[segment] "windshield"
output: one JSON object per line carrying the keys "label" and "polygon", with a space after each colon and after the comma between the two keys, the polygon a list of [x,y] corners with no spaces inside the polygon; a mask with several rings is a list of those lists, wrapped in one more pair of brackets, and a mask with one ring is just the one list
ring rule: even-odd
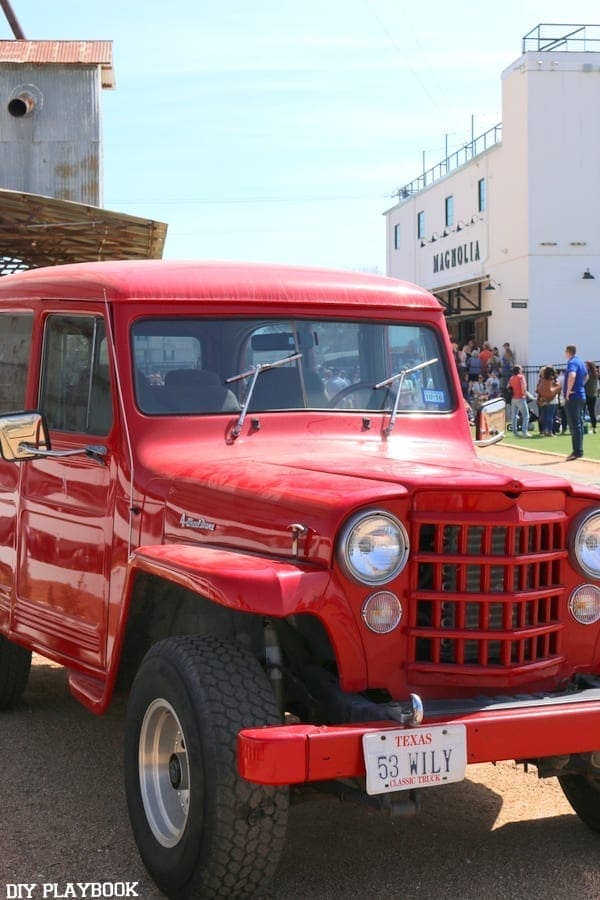
{"label": "windshield", "polygon": [[[132,336],[137,404],[144,413],[157,415],[235,413],[243,406],[251,383],[255,381],[248,406],[250,412],[278,410],[317,409],[391,412],[399,392],[397,412],[437,413],[452,410],[454,401],[437,332],[429,326],[380,322],[321,320],[212,319],[184,317],[141,319],[133,325]],[[374,387],[404,370],[410,370],[426,362],[430,363],[385,386]],[[253,374],[258,367],[263,368],[255,379]],[[288,356],[295,359],[280,364]]]}

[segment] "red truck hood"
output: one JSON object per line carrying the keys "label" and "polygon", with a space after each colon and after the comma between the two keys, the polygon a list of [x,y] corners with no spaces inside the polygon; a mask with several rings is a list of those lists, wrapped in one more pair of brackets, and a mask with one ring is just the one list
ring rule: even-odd
{"label": "red truck hood", "polygon": [[464,444],[444,444],[431,441],[404,441],[396,446],[383,441],[366,444],[355,442],[349,447],[346,442],[330,440],[316,443],[296,442],[292,448],[266,442],[260,446],[260,453],[250,453],[249,447],[240,446],[238,453],[225,448],[219,458],[199,458],[198,449],[179,445],[175,450],[162,447],[149,458],[142,452],[141,457],[155,476],[169,481],[183,479],[189,489],[192,484],[226,491],[255,492],[262,497],[272,494],[295,496],[306,489],[336,495],[342,488],[347,498],[355,489],[360,494],[371,494],[375,500],[379,496],[401,495],[418,489],[481,490],[518,490],[525,485],[530,489],[567,489],[570,485],[566,480],[488,462],[479,458],[470,447],[465,450]]}
{"label": "red truck hood", "polygon": [[568,491],[568,483],[555,477],[526,473],[481,461],[470,448],[426,442],[398,442],[397,447],[381,441],[340,446],[339,440],[300,443],[288,448],[263,441],[257,447],[261,455],[251,454],[248,445],[224,448],[220,458],[197,460],[198,452],[180,445],[176,451],[169,449],[141,455],[149,474],[148,494],[166,502],[164,536],[167,541],[201,541],[261,552],[289,554],[291,524],[300,522],[320,538],[313,546],[314,555],[324,562],[329,557],[333,540],[343,520],[359,507],[388,505],[404,516],[410,510],[409,496],[418,491],[455,492],[520,491],[526,483],[528,490]]}

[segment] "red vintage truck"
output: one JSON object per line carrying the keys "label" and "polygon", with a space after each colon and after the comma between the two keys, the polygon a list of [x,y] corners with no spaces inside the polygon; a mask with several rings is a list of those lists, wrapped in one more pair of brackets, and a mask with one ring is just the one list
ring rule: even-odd
{"label": "red vintage truck", "polygon": [[[440,303],[423,289],[382,277],[284,267],[151,261],[88,264],[27,272],[0,279],[0,707],[17,705],[26,685],[32,650],[67,667],[71,692],[93,713],[103,714],[117,689],[129,692],[125,730],[126,793],[133,831],[145,864],[160,889],[170,897],[231,897],[258,894],[273,877],[284,843],[289,785],[306,785],[360,800],[391,814],[412,814],[429,788],[463,779],[467,764],[513,758],[536,765],[541,776],[557,776],[573,808],[590,827],[600,831],[600,492],[555,478],[506,470],[476,458]],[[480,412],[480,439],[493,442],[502,434],[503,401],[493,401]]]}

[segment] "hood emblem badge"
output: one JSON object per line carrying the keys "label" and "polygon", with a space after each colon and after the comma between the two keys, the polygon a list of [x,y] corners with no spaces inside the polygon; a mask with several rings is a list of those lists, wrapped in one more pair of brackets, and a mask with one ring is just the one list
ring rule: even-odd
{"label": "hood emblem badge", "polygon": [[202,517],[198,518],[194,518],[182,512],[179,523],[182,528],[187,528],[203,530],[214,532],[216,529],[216,524],[208,521]]}

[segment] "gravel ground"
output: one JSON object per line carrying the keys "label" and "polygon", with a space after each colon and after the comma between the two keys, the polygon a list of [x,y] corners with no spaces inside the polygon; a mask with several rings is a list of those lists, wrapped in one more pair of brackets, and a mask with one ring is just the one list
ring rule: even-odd
{"label": "gravel ground", "polygon": [[[273,900],[383,897],[505,900],[597,900],[600,896],[600,839],[587,830],[572,813],[555,780],[539,781],[534,769],[527,773],[510,763],[470,766],[466,782],[426,792],[422,810],[417,819],[390,821],[360,808],[326,798],[292,807],[285,854],[269,897]],[[15,897],[13,884],[55,882],[62,897],[69,882],[139,882],[136,893],[147,900],[161,896],[144,871],[130,832],[122,784],[123,703],[118,700],[106,716],[97,718],[85,711],[68,693],[64,671],[37,657],[21,707],[0,717],[0,736],[3,782],[0,809],[0,898]],[[42,897],[40,887],[31,896]]]}

